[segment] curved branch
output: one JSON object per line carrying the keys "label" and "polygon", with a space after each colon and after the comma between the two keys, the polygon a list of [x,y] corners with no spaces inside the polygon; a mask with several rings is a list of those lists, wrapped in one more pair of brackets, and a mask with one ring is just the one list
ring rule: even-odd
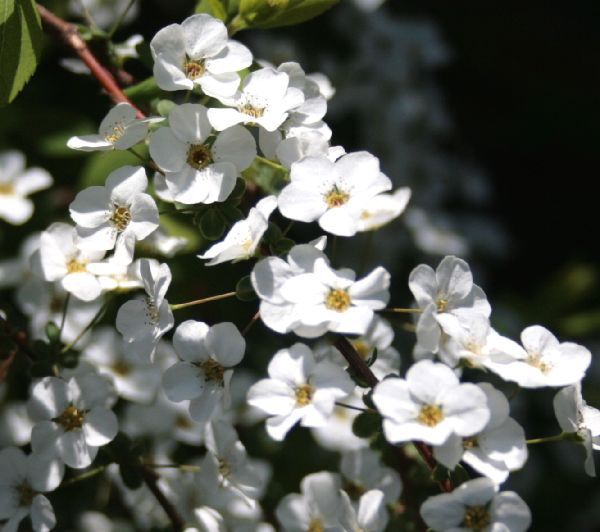
{"label": "curved branch", "polygon": [[110,98],[115,103],[126,102],[133,106],[136,111],[137,117],[141,119],[147,116],[132,103],[119,86],[115,78],[109,70],[100,63],[92,53],[83,39],[79,34],[76,26],[62,19],[38,3],[37,7],[45,30],[59,38],[63,43],[74,51],[90,70],[92,74],[99,82],[105,90]]}

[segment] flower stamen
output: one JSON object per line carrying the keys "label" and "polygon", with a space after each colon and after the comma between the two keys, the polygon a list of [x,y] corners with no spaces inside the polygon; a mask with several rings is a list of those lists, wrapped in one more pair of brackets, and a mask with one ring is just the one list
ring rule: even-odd
{"label": "flower stamen", "polygon": [[430,404],[426,404],[421,407],[417,420],[421,423],[429,427],[433,427],[439,424],[444,418],[443,411],[439,406]]}
{"label": "flower stamen", "polygon": [[119,232],[123,232],[127,227],[131,221],[132,217],[129,208],[126,206],[122,206],[114,205],[112,215],[110,221],[115,228]]}
{"label": "flower stamen", "polygon": [[308,405],[312,401],[312,397],[314,392],[314,388],[308,384],[306,384],[299,387],[295,390],[296,403],[300,406],[304,406]]}
{"label": "flower stamen", "polygon": [[485,529],[489,525],[491,521],[489,512],[486,506],[470,506],[466,508],[463,522],[464,526],[476,532],[479,532]]}
{"label": "flower stamen", "polygon": [[212,155],[209,147],[205,145],[191,145],[188,151],[187,159],[187,163],[194,168],[198,170],[201,170],[205,168],[213,162]]}
{"label": "flower stamen", "polygon": [[351,300],[349,295],[347,291],[342,289],[331,289],[326,298],[325,305],[328,309],[333,310],[337,312],[343,312],[347,310],[351,305]]}
{"label": "flower stamen", "polygon": [[54,419],[55,422],[62,426],[65,431],[69,432],[82,427],[85,416],[85,411],[79,409],[72,405],[64,410],[58,417]]}
{"label": "flower stamen", "polygon": [[208,358],[208,359],[200,364],[200,366],[204,374],[205,381],[211,381],[223,387],[224,381],[224,374],[225,368],[218,362],[212,358]]}

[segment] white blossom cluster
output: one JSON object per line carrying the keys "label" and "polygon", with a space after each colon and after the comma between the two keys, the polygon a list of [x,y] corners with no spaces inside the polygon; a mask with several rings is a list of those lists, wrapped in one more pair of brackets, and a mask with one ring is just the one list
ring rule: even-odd
{"label": "white blossom cluster", "polygon": [[[47,494],[60,486],[66,468],[87,469],[119,433],[152,441],[151,456],[141,465],[173,464],[177,442],[205,449],[196,462],[161,473],[159,487],[176,505],[189,530],[273,530],[260,505],[273,472],[267,462],[251,457],[237,434],[240,426],[262,421],[269,438],[281,442],[295,426],[309,427],[317,443],[342,454],[339,470],[308,474],[300,483],[300,492],[283,495],[275,510],[278,528],[291,531],[384,531],[405,487],[398,473],[383,462],[381,454],[369,447],[378,434],[358,435],[359,413],[377,417],[387,444],[395,448],[412,441],[424,446],[436,462],[453,472],[462,462],[478,475],[449,492],[429,497],[420,508],[421,517],[432,530],[527,530],[532,520],[527,504],[516,493],[500,489],[511,473],[523,467],[529,457],[524,428],[511,416],[508,397],[491,383],[461,380],[465,368],[525,388],[560,387],[553,404],[563,437],[582,444],[586,451],[585,472],[595,475],[592,450],[600,448],[600,412],[583,402],[580,384],[591,362],[591,352],[578,344],[562,342],[540,324],[524,328],[519,344],[491,328],[491,306],[463,259],[447,255],[435,270],[424,264],[415,267],[407,282],[416,304],[402,310],[415,316],[415,363],[401,373],[392,326],[378,313],[389,311],[391,274],[380,265],[364,275],[336,266],[325,236],[276,253],[266,245],[273,212],[292,222],[313,223],[335,239],[377,229],[403,214],[411,195],[409,187],[394,191],[376,156],[364,151],[349,153],[331,143],[332,132],[324,120],[330,91],[322,76],[307,75],[297,62],[272,66],[255,60],[247,46],[229,38],[224,23],[199,13],[159,31],[150,43],[157,86],[175,95],[166,117],[136,118],[136,109],[124,102],[110,109],[95,134],[70,138],[68,146],[83,151],[129,150],[147,144],[155,174],[150,185],[145,166],[122,166],[106,176],[105,183],[81,190],[68,207],[72,223],[55,222],[25,243],[18,259],[3,265],[11,284],[18,285],[17,302],[30,320],[30,337],[40,340],[49,336],[49,322],[58,328],[58,349],[49,374],[34,380],[19,424],[25,434],[0,451],[0,518],[4,530],[15,530],[27,514],[35,531],[51,530],[57,523]],[[269,330],[301,338],[271,355],[266,374],[258,377],[245,370],[243,360],[257,353],[233,322],[176,321],[174,311],[197,303],[171,304],[167,297],[173,278],[169,264],[138,255],[143,248],[167,257],[185,244],[169,236],[157,205],[185,213],[201,213],[230,201],[239,180],[256,166],[273,168],[283,176],[284,185],[251,197],[247,217],[230,224],[226,236],[197,255],[206,266],[257,259],[248,271],[252,288],[259,299],[258,317]],[[42,170],[23,171],[23,161],[12,152],[0,156],[0,216],[13,224],[26,221],[33,208],[25,196],[52,183]],[[165,516],[146,509],[151,496],[146,487],[130,492],[108,467],[140,528],[165,525]],[[115,326],[97,326],[111,302],[130,290],[138,293],[117,308]],[[357,363],[378,383],[364,383],[356,374]],[[355,357],[353,363],[336,340],[345,339]],[[77,364],[65,364],[65,356],[77,351]],[[30,454],[19,448],[30,444]]]}

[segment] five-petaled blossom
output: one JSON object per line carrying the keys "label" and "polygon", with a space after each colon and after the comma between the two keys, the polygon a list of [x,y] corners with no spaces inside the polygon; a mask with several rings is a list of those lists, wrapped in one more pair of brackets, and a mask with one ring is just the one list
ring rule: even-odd
{"label": "five-petaled blossom", "polygon": [[373,199],[383,192],[390,190],[392,186],[390,179],[380,171],[379,160],[368,152],[357,152],[344,155],[334,162],[325,156],[308,156],[292,164],[289,184],[283,189],[278,199],[279,209],[284,216],[293,220],[308,222],[317,220],[322,229],[330,233],[341,236],[353,236],[357,231],[370,229],[368,225],[363,225],[361,220],[373,205]]}
{"label": "five-petaled blossom", "polygon": [[485,530],[523,532],[528,529],[531,522],[531,513],[525,502],[515,492],[509,491],[498,492],[498,487],[493,481],[487,478],[479,478],[463,483],[451,493],[447,493],[431,496],[421,506],[421,515],[426,524],[435,532],[453,531],[478,532]]}
{"label": "five-petaled blossom", "polygon": [[28,406],[29,413],[36,423],[32,431],[32,448],[34,452],[49,458],[58,458],[71,468],[84,468],[90,465],[96,456],[99,447],[106,445],[115,437],[118,431],[118,421],[116,415],[109,409],[114,401],[114,395],[110,382],[91,370],[66,381],[55,377],[44,377],[33,386]]}
{"label": "five-petaled blossom", "polygon": [[167,264],[159,264],[148,259],[141,259],[140,264],[140,272],[146,293],[144,298],[127,301],[118,310],[116,321],[116,327],[128,344],[132,354],[144,360],[151,360],[161,337],[174,326],[174,318],[168,302],[165,297],[172,278],[170,270]]}
{"label": "five-petaled blossom", "polygon": [[222,403],[227,408],[230,402],[229,389],[234,366],[241,362],[245,349],[245,341],[235,325],[229,322],[219,323],[210,327],[203,322],[188,320],[178,325],[173,338],[173,347],[182,360],[169,368],[163,375],[163,385],[168,398],[175,402],[189,400],[190,415],[198,422],[206,422],[211,419],[217,406]]}
{"label": "five-petaled blossom", "polygon": [[304,344],[296,343],[292,347],[280,350],[272,358],[268,367],[269,378],[260,380],[249,389],[247,397],[248,403],[264,411],[270,416],[266,422],[266,430],[273,439],[283,440],[288,431],[299,421],[302,426],[313,427],[325,425],[335,406],[335,401],[347,396],[352,391],[354,384],[343,370],[328,361],[316,362],[312,350]]}
{"label": "five-petaled blossom", "polygon": [[227,29],[221,21],[206,14],[196,14],[187,18],[180,24],[172,24],[160,30],[149,43],[154,61],[154,75],[158,86],[166,91],[191,90],[198,85],[206,95],[216,97],[231,97],[236,91],[241,80],[237,72],[249,66],[252,62],[252,54],[244,45],[228,38]]}
{"label": "five-petaled blossom", "polygon": [[144,168],[139,166],[124,166],[109,174],[105,186],[91,186],[78,193],[70,207],[71,216],[77,225],[77,231],[80,237],[79,247],[83,249],[108,250],[115,248],[115,259],[121,262],[130,263],[133,258],[135,242],[143,239],[157,229],[159,224],[158,209],[152,197],[144,192],[149,184]]}
{"label": "five-petaled blossom", "polygon": [[471,436],[481,431],[490,420],[490,413],[485,394],[477,385],[469,383],[460,383],[454,372],[445,365],[427,360],[423,360],[414,364],[407,372],[406,379],[396,378],[389,378],[382,381],[374,388],[373,401],[383,417],[383,428],[386,439],[394,443],[415,440],[421,441],[434,445],[441,445],[453,434],[463,437]]}
{"label": "five-petaled blossom", "polygon": [[157,164],[165,173],[165,183],[174,200],[186,204],[223,202],[229,195],[235,186],[237,176],[251,164],[256,155],[255,141],[249,131],[239,125],[227,129],[214,137],[212,127],[207,118],[207,109],[201,104],[183,104],[172,109],[169,114],[169,127],[162,127],[153,134],[150,141],[150,153]]}

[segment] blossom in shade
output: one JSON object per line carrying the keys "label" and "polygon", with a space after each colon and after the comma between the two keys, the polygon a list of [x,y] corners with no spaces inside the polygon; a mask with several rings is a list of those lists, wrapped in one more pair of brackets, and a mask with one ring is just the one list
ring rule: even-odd
{"label": "blossom in shade", "polygon": [[0,450],[0,520],[3,520],[2,527],[2,532],[16,532],[21,521],[29,514],[34,532],[46,532],[56,526],[56,519],[52,505],[44,493],[52,491],[57,488],[62,480],[64,472],[64,467],[61,462],[44,458],[34,453],[27,455],[21,450],[15,447],[8,447]]}
{"label": "blossom in shade", "polygon": [[21,225],[31,218],[34,210],[34,204],[27,196],[33,193],[49,188],[54,181],[46,170],[35,167],[25,170],[25,157],[19,151],[10,151],[0,152],[0,218],[13,225]]}
{"label": "blossom in shade", "polygon": [[527,505],[517,493],[510,491],[498,492],[498,486],[491,480],[485,477],[471,480],[462,484],[452,492],[429,497],[422,505],[420,512],[426,524],[435,532],[453,531],[478,532],[485,530],[523,532],[528,529],[531,523],[531,513]]}
{"label": "blossom in shade", "polygon": [[140,264],[140,272],[146,294],[144,298],[127,301],[119,308],[116,319],[116,328],[122,334],[125,341],[129,344],[128,349],[134,355],[144,360],[151,360],[162,336],[174,326],[174,317],[165,296],[171,281],[171,273],[167,264],[159,264],[148,259],[141,259]]}
{"label": "blossom in shade", "polygon": [[356,506],[353,505],[348,494],[342,489],[340,493],[342,503],[340,513],[340,520],[344,531],[353,532],[381,532],[386,528],[389,518],[385,505],[384,493],[380,490],[369,490],[361,495]]}

